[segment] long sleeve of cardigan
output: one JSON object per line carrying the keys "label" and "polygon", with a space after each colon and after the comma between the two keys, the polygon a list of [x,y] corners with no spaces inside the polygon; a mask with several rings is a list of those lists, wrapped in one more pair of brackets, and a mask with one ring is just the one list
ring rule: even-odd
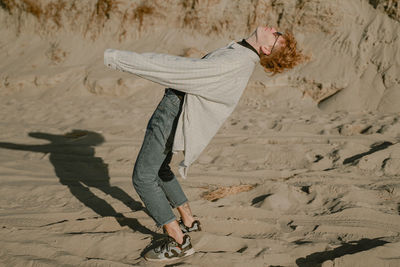
{"label": "long sleeve of cardigan", "polygon": [[176,56],[164,54],[152,53],[138,53],[127,51],[108,49],[104,52],[104,64],[113,69],[131,73],[160,84],[164,86],[173,88],[188,93],[194,94],[210,85],[217,83],[223,79],[231,76],[235,66],[232,59],[222,55],[218,57],[207,59],[199,59]]}

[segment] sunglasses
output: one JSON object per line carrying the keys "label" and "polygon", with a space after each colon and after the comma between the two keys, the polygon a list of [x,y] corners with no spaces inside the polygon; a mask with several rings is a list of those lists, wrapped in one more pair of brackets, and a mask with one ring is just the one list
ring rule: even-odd
{"label": "sunglasses", "polygon": [[271,52],[270,52],[272,55],[272,52],[276,44],[278,39],[280,39],[278,38],[284,34],[281,32],[274,32],[273,34],[275,37],[275,41],[271,49]]}

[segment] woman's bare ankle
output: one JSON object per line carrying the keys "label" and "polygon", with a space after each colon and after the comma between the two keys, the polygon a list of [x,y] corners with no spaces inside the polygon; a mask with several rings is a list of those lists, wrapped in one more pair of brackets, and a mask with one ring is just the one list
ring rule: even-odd
{"label": "woman's bare ankle", "polygon": [[192,215],[192,213],[189,205],[188,202],[187,202],[182,205],[178,207],[177,207],[179,214],[180,212],[181,218],[182,220],[186,227],[191,227],[193,223],[195,220]]}
{"label": "woman's bare ankle", "polygon": [[184,243],[183,242],[183,235],[182,231],[179,226],[178,222],[175,219],[174,221],[164,225],[164,228],[168,234],[170,236],[175,239],[176,242],[180,244]]}
{"label": "woman's bare ankle", "polygon": [[193,217],[189,217],[185,218],[181,218],[183,223],[184,223],[185,226],[190,227],[191,227],[193,223],[195,220]]}

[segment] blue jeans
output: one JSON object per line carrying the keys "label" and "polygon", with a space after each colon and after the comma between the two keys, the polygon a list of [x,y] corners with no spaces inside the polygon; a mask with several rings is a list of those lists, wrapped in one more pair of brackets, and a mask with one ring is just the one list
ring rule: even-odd
{"label": "blue jeans", "polygon": [[175,208],[182,205],[188,201],[181,187],[169,165],[172,157],[172,146],[177,125],[183,102],[171,89],[166,89],[164,96],[151,118],[147,126],[146,132],[142,146],[136,160],[132,177],[133,184],[137,192],[157,226],[162,226],[175,220],[176,218],[171,208]]}

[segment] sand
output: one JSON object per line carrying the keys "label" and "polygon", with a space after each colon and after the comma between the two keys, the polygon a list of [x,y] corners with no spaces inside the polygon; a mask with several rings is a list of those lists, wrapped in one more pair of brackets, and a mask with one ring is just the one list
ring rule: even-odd
{"label": "sand", "polygon": [[[147,122],[164,93],[164,87],[134,76],[110,70],[103,66],[103,51],[108,47],[143,52],[149,51],[196,57],[230,42],[247,36],[255,25],[266,23],[292,28],[303,50],[311,57],[310,61],[287,73],[271,77],[257,67],[238,106],[190,170],[188,179],[180,180],[194,213],[202,223],[203,231],[191,234],[196,252],[193,256],[172,262],[171,266],[400,266],[400,75],[399,11],[395,1],[248,1],[194,1],[183,5],[175,1],[149,1],[144,6],[138,1],[123,1],[108,7],[112,1],[69,1],[58,13],[48,5],[52,1],[37,1],[37,7],[51,10],[36,17],[28,1],[0,1],[0,126],[0,266],[167,266],[167,264],[149,264],[140,255],[150,242],[161,237],[161,231],[147,214],[131,183],[132,168],[143,139]],[[182,155],[175,155],[171,165],[176,174]]]}

